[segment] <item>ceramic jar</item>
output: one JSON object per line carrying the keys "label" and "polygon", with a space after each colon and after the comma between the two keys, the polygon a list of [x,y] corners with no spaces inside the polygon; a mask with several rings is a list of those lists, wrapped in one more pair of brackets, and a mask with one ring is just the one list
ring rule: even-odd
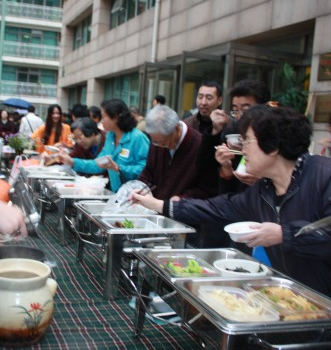
{"label": "ceramic jar", "polygon": [[0,259],[0,345],[5,346],[28,346],[39,341],[49,326],[53,317],[54,305],[53,297],[55,294],[57,287],[56,281],[50,278],[51,269],[45,264],[36,260],[12,258],[10,259]]}

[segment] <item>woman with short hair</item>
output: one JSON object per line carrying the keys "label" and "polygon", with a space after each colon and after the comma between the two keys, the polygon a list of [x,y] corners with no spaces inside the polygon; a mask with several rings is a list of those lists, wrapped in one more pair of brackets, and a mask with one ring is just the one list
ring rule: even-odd
{"label": "woman with short hair", "polygon": [[331,159],[316,155],[310,155],[308,151],[312,130],[311,126],[307,118],[287,108],[275,108],[259,105],[246,110],[240,122],[240,129],[247,172],[261,179],[243,192],[233,195],[222,195],[208,200],[186,199],[176,202],[157,200],[149,195],[143,196],[133,192],[132,197],[142,205],[189,224],[204,222],[213,223],[223,223],[224,219],[234,222],[245,221],[254,221],[260,223],[250,226],[256,230],[242,239],[249,247],[264,246],[273,268],[289,276],[326,295],[331,296],[331,225],[313,230],[308,234],[296,236],[299,230],[306,225],[331,215]]}

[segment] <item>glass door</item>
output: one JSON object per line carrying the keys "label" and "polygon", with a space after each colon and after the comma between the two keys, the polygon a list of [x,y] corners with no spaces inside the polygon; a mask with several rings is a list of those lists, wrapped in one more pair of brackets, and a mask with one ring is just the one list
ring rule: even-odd
{"label": "glass door", "polygon": [[180,117],[184,118],[195,112],[196,106],[196,98],[199,87],[203,82],[214,81],[218,82],[223,89],[226,85],[225,74],[225,60],[224,56],[218,55],[214,55],[189,52],[184,52],[182,58],[182,67],[180,81],[180,91],[178,107]]}
{"label": "glass door", "polygon": [[147,61],[140,71],[140,109],[144,115],[152,107],[152,103],[154,96],[159,94],[165,96],[167,105],[176,110],[177,103],[178,97],[178,66],[176,65],[153,63],[148,63]]}

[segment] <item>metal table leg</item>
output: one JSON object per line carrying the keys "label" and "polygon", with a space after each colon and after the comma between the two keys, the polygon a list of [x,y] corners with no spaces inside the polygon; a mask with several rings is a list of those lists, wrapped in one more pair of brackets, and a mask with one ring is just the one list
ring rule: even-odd
{"label": "metal table leg", "polygon": [[67,244],[67,236],[65,230],[65,215],[66,199],[64,198],[60,198],[58,205],[58,209],[59,229],[59,241],[62,246],[68,245]]}
{"label": "metal table leg", "polygon": [[104,295],[106,299],[112,300],[116,299],[119,282],[122,256],[123,252],[123,235],[108,234],[107,242],[106,257],[107,260],[106,265],[106,273],[105,280]]}

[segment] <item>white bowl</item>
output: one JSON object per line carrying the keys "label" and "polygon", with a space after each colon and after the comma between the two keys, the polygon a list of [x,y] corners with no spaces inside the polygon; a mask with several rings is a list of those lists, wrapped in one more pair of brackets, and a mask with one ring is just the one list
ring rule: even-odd
{"label": "white bowl", "polygon": [[255,232],[256,229],[251,228],[250,225],[254,224],[258,224],[258,222],[249,221],[245,221],[243,222],[239,222],[231,224],[225,226],[224,229],[227,233],[229,233],[231,239],[236,242],[238,238],[241,238],[254,232]]}
{"label": "white bowl", "polygon": [[54,153],[59,152],[60,152],[60,149],[58,147],[49,145],[46,145],[45,148],[46,150]]}
{"label": "white bowl", "polygon": [[105,155],[107,156],[103,156],[99,158],[96,158],[95,160],[98,165],[105,165],[109,163],[111,159],[111,156],[109,155]]}
{"label": "white bowl", "polygon": [[[213,264],[216,269],[221,272],[222,276],[235,277],[243,277],[252,278],[257,277],[264,276],[268,274],[269,270],[266,266],[255,261],[242,259],[219,259],[221,260],[216,260]],[[240,269],[243,269],[249,272],[244,272],[238,270]],[[238,271],[233,271],[237,269]]]}
{"label": "white bowl", "polygon": [[235,147],[240,149],[242,145],[241,139],[241,135],[239,134],[229,134],[225,135],[228,144],[229,144]]}

